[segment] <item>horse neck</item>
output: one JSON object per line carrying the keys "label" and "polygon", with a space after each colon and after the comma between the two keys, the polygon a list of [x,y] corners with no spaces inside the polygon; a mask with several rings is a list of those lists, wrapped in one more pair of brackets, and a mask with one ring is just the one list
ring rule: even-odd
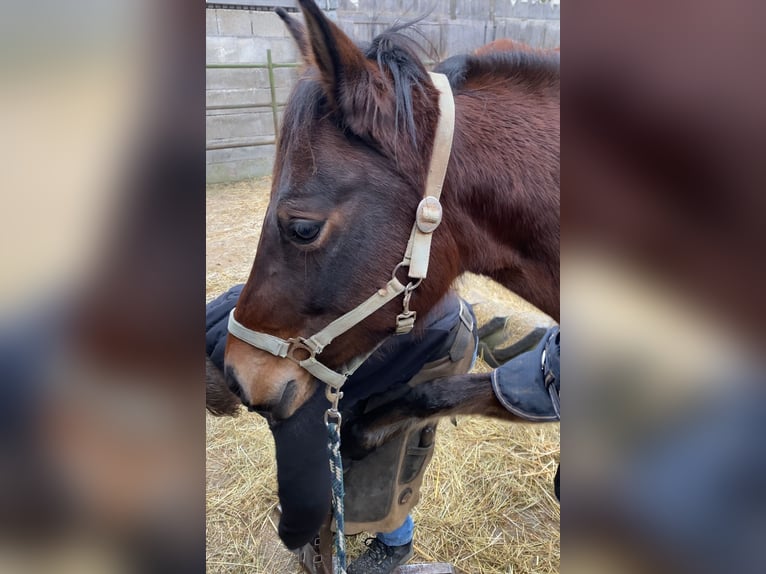
{"label": "horse neck", "polygon": [[459,255],[461,270],[489,276],[532,303],[555,319],[559,319],[559,152],[558,101],[528,103],[522,98],[495,96],[490,104],[473,94],[469,97],[456,95],[456,121],[452,155],[444,186],[443,203],[446,226]]}

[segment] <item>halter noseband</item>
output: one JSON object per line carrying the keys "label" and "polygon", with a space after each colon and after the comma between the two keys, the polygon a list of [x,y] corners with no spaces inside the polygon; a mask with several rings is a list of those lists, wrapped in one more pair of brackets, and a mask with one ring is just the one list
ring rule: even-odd
{"label": "halter noseband", "polygon": [[[349,330],[403,292],[403,311],[396,318],[396,334],[409,333],[414,327],[416,312],[408,309],[412,292],[426,276],[429,262],[432,233],[441,222],[442,210],[439,200],[451,151],[455,116],[454,102],[447,76],[430,72],[431,79],[439,92],[439,106],[440,112],[424,197],[418,205],[416,217],[403,259],[393,270],[391,280],[374,294],[355,308],[333,321],[317,333],[307,338],[300,337],[285,339],[249,329],[237,321],[234,316],[235,308],[229,314],[228,333],[252,346],[270,353],[275,356],[290,359],[327,385],[327,395],[329,400],[337,405],[340,389],[349,377],[374,351],[354,358],[343,369],[342,373],[334,371],[315,359],[335,338]],[[395,276],[399,267],[407,267],[410,281],[405,287]]]}

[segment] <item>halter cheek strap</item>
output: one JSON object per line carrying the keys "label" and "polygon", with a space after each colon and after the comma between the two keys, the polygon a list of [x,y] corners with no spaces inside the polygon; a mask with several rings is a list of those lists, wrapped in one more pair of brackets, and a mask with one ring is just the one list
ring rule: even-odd
{"label": "halter cheek strap", "polygon": [[422,279],[426,277],[429,263],[432,234],[441,222],[442,216],[442,208],[439,201],[450,157],[453,137],[455,112],[454,101],[448,79],[445,75],[430,73],[431,78],[440,93],[439,99],[440,117],[437,125],[432,155],[427,178],[425,196],[417,208],[415,225],[413,227],[402,264],[409,266],[408,274],[410,278]]}
{"label": "halter cheek strap", "polygon": [[[364,355],[354,358],[338,373],[318,361],[315,357],[338,336],[346,332],[399,295],[403,293],[403,311],[397,316],[396,334],[409,333],[415,325],[416,313],[408,308],[412,292],[426,276],[429,262],[432,234],[441,222],[442,210],[439,200],[451,151],[455,115],[454,102],[448,79],[442,74],[430,73],[432,81],[439,92],[439,105],[440,113],[427,180],[425,194],[417,208],[416,217],[403,259],[392,272],[392,280],[355,308],[333,321],[320,331],[308,338],[301,337],[285,339],[252,330],[239,323],[234,316],[236,308],[229,313],[228,333],[252,346],[279,357],[290,359],[327,385],[327,397],[337,407],[340,389],[348,378],[377,348]],[[395,276],[399,267],[407,267],[410,281],[405,287]]]}

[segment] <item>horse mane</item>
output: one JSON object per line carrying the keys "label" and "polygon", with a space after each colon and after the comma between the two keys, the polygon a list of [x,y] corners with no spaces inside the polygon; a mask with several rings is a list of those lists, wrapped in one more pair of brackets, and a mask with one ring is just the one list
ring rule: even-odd
{"label": "horse mane", "polygon": [[[509,39],[500,39],[470,54],[454,56],[436,64],[433,71],[446,74],[454,91],[458,90],[476,81],[485,80],[490,83],[499,78],[531,88],[557,84],[560,76],[560,51],[536,49]],[[424,17],[414,20],[395,25],[377,36],[364,51],[366,58],[376,61],[381,72],[390,74],[393,84],[396,103],[396,126],[397,132],[401,122],[405,123],[413,144],[417,145],[417,131],[412,102],[415,91],[423,92],[423,84],[429,76],[419,54],[438,60],[438,56],[433,45],[427,47],[403,32],[414,32],[426,41],[425,36],[419,33],[416,26]]]}
{"label": "horse mane", "polygon": [[500,79],[511,82],[515,85],[532,89],[542,86],[558,84],[560,73],[560,51],[526,50],[486,51],[480,50],[474,53],[454,56],[445,60],[437,65],[434,70],[447,76],[453,89],[457,91],[475,84]]}

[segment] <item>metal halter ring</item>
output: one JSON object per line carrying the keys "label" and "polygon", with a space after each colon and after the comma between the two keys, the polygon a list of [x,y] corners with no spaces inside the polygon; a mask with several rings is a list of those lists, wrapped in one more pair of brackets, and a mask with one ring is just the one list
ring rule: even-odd
{"label": "metal halter ring", "polygon": [[[315,357],[322,350],[309,345],[307,340],[302,337],[292,338],[286,340],[290,344],[287,355],[287,358],[297,363]],[[299,358],[294,355],[299,351],[305,351],[309,356],[304,358]]]}
{"label": "metal halter ring", "polygon": [[[402,261],[396,265],[392,272],[392,278],[394,279],[396,278],[396,274],[399,269],[403,267],[409,267],[409,263]],[[411,291],[418,287],[421,283],[423,279],[419,278],[415,283],[410,282],[405,289]]]}

